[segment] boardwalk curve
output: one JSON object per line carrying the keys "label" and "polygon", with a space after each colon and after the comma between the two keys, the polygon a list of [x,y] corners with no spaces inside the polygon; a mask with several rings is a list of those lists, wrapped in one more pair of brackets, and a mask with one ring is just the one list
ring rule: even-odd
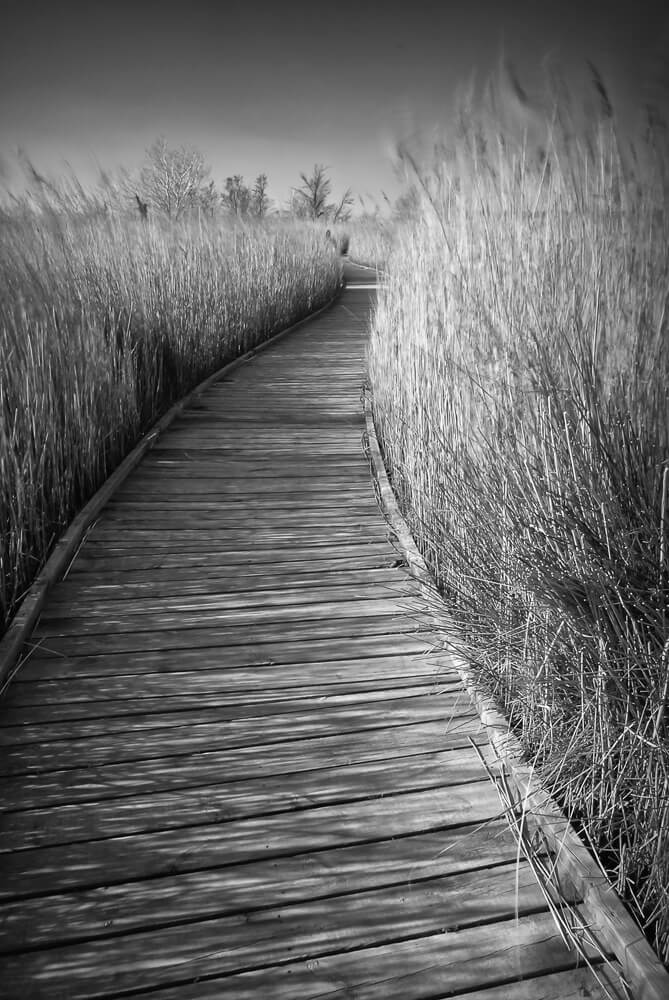
{"label": "boardwalk curve", "polygon": [[404,1000],[466,996],[471,1000],[604,997],[596,980],[563,946],[535,880],[517,854],[497,797],[471,741],[486,749],[480,720],[448,655],[431,652],[435,639],[430,612],[417,583],[407,572],[377,502],[362,441],[366,424],[361,401],[370,274],[347,264],[349,288],[332,308],[210,387],[165,433],[109,501],[63,581],[54,586],[30,642],[31,654],[9,688],[1,706],[0,940],[4,997],[275,998],[285,1000],[320,997]]}

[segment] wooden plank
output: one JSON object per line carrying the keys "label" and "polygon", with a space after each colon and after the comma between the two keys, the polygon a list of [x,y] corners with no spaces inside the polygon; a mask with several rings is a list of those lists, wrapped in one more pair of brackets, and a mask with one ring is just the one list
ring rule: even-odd
{"label": "wooden plank", "polygon": [[[122,586],[135,583],[156,583],[199,581],[203,583],[223,579],[233,583],[237,581],[246,589],[253,577],[265,577],[267,587],[275,582],[318,574],[329,579],[331,574],[355,571],[358,566],[362,570],[382,570],[401,566],[401,560],[386,545],[381,553],[373,546],[358,547],[356,555],[331,556],[307,558],[305,553],[293,560],[285,558],[275,562],[213,561],[204,575],[202,568],[207,565],[205,557],[201,553],[184,557],[184,565],[162,566],[159,558],[152,558],[150,572],[140,568],[126,568],[123,563],[118,569],[117,560],[107,562],[104,575],[86,567],[85,555],[81,555],[72,563],[65,581],[84,586],[96,585]],[[55,587],[54,592],[64,582],[60,581]]]}
{"label": "wooden plank", "polygon": [[[276,666],[204,671],[194,669],[145,675],[138,667],[136,674],[130,670],[120,676],[37,680],[26,677],[22,682],[11,686],[5,696],[6,725],[18,725],[32,718],[37,721],[42,710],[51,714],[51,718],[65,718],[96,714],[98,705],[108,714],[143,712],[149,703],[163,704],[163,711],[170,711],[172,701],[188,707],[190,699],[204,705],[209,694],[234,702],[304,697],[318,698],[329,694],[408,687],[418,684],[428,685],[441,691],[459,686],[460,680],[456,672],[437,672],[419,658],[393,657],[330,662],[295,668]],[[34,708],[35,714],[21,719],[20,713]]]}
{"label": "wooden plank", "polygon": [[401,702],[408,708],[415,704],[415,699],[438,698],[444,715],[449,716],[463,707],[472,712],[468,696],[459,689],[437,693],[435,686],[429,682],[423,685],[391,687],[387,684],[376,689],[351,692],[341,692],[315,697],[312,688],[304,698],[286,697],[278,701],[266,693],[264,699],[229,698],[224,694],[195,697],[191,704],[181,703],[169,710],[157,698],[152,712],[141,703],[136,704],[133,712],[127,709],[116,715],[105,711],[92,715],[85,713],[62,719],[52,710],[45,713],[45,718],[40,720],[30,713],[29,720],[0,728],[0,747],[21,746],[48,741],[79,739],[119,733],[127,734],[155,729],[168,729],[228,723],[240,720],[272,717],[278,713],[284,718],[291,712],[301,716],[305,712],[315,715],[349,706],[394,706]]}
{"label": "wooden plank", "polygon": [[176,441],[170,436],[169,443],[161,447],[160,438],[151,449],[157,454],[163,450],[171,451],[174,447],[186,450],[199,449],[203,451],[216,450],[220,456],[241,457],[247,459],[253,457],[261,459],[270,451],[276,459],[289,458],[299,461],[303,457],[317,453],[322,456],[364,455],[361,439],[357,442],[357,446],[353,451],[349,442],[344,442],[320,440],[317,445],[277,440],[269,447],[263,443],[257,443],[247,440],[241,443],[236,435],[231,439],[217,439],[213,437],[202,440],[191,432],[183,435],[181,441]]}
{"label": "wooden plank", "polygon": [[[603,996],[593,976],[576,969],[576,960],[567,952],[545,914],[523,918],[515,927],[511,920],[490,925],[490,935],[486,938],[487,927],[426,936],[416,941],[395,942],[352,952],[348,951],[218,978],[194,980],[191,968],[185,964],[181,973],[174,973],[175,985],[133,995],[140,1000],[219,1000],[224,996],[240,1000],[258,1000],[267,996],[277,1000],[312,1000],[316,997],[332,1000],[433,1000],[437,998],[489,1000],[546,1000],[574,998],[594,1000]],[[569,987],[585,981],[583,992],[562,995],[549,985],[547,993],[542,986],[548,975],[556,977],[569,973]],[[598,974],[611,983],[614,990],[608,997],[625,997],[620,984],[594,959]],[[530,984],[537,984],[539,992],[530,992]]]}
{"label": "wooden plank", "polygon": [[83,580],[75,576],[56,584],[49,599],[49,605],[73,604],[77,601],[96,602],[167,598],[214,594],[224,592],[230,595],[252,593],[257,586],[275,593],[291,590],[307,593],[326,587],[330,590],[375,584],[392,587],[401,586],[407,578],[403,571],[389,566],[378,568],[310,571],[307,564],[302,569],[292,566],[288,573],[281,569],[273,573],[267,567],[245,573],[222,571],[219,576],[180,577],[169,573],[157,580],[152,576],[141,575],[140,579],[110,582],[105,579]]}
{"label": "wooden plank", "polygon": [[[191,678],[198,679],[197,673],[181,674],[182,689],[189,693],[157,694],[153,697],[135,693],[136,686],[141,686],[141,676],[125,675],[119,686],[122,698],[107,699],[96,690],[95,682],[83,681],[84,687],[70,687],[78,682],[59,682],[48,691],[49,697],[40,704],[34,704],[35,697],[30,698],[30,704],[22,704],[20,699],[7,695],[6,704],[9,717],[5,725],[8,730],[56,721],[122,717],[131,720],[133,716],[172,713],[177,715],[185,710],[206,709],[219,704],[227,707],[258,704],[262,714],[262,706],[271,702],[279,706],[299,700],[319,705],[341,696],[376,699],[393,689],[397,695],[413,696],[418,692],[435,694],[458,686],[458,678],[448,685],[428,673],[388,679],[384,677],[316,684],[291,686],[284,683],[276,668],[263,682],[254,678],[251,672],[246,672],[247,687],[229,689],[222,675],[218,690],[209,691],[207,685],[194,683],[191,690]],[[30,692],[33,685],[23,684],[24,693]],[[36,697],[46,698],[41,690]]]}
{"label": "wooden plank", "polygon": [[139,547],[150,552],[177,549],[197,551],[206,546],[234,551],[267,550],[272,553],[287,548],[299,547],[306,548],[331,547],[384,542],[390,535],[389,529],[382,521],[363,524],[355,523],[341,525],[331,524],[327,529],[320,525],[285,525],[261,527],[230,525],[203,525],[198,529],[155,530],[138,528],[128,533],[121,531],[115,526],[102,525],[92,530],[87,540],[86,548],[101,556],[106,551],[115,553]]}
{"label": "wooden plank", "polygon": [[241,529],[235,527],[210,529],[205,526],[198,530],[190,531],[176,529],[160,530],[151,535],[140,530],[126,533],[115,530],[92,533],[85,549],[92,557],[113,559],[142,552],[155,556],[178,552],[188,554],[209,553],[223,559],[228,551],[232,561],[242,562],[247,552],[258,553],[269,559],[288,557],[295,548],[314,550],[317,557],[321,549],[357,545],[365,548],[371,545],[386,544],[391,536],[387,527],[382,525],[339,527],[333,525],[329,529],[321,530],[307,526],[301,529],[287,527],[269,528],[265,530]]}
{"label": "wooden plank", "polygon": [[259,479],[251,483],[243,479],[230,479],[226,477],[188,480],[142,477],[133,476],[127,486],[119,490],[119,497],[150,496],[160,496],[163,501],[170,497],[214,497],[218,498],[257,497],[280,495],[296,497],[303,501],[310,492],[322,497],[345,498],[352,496],[370,496],[371,486],[361,480],[359,486],[344,483],[340,480],[332,481],[290,478],[278,479]]}
{"label": "wooden plank", "polygon": [[[321,521],[300,523],[297,517],[292,520],[278,519],[229,519],[220,516],[216,522],[213,518],[189,524],[166,519],[165,524],[148,524],[134,523],[126,529],[122,523],[100,521],[88,535],[88,542],[98,542],[102,540],[114,547],[126,544],[139,543],[151,546],[161,542],[206,541],[232,542],[236,539],[253,538],[257,543],[258,548],[263,541],[272,542],[285,537],[294,543],[317,544],[320,539],[327,539],[329,545],[335,545],[340,538],[345,543],[347,538],[388,538],[388,527],[380,517],[372,518],[325,519]],[[306,540],[313,539],[313,543]]]}
{"label": "wooden plank", "polygon": [[198,551],[205,547],[210,549],[218,547],[242,551],[246,548],[278,550],[285,547],[302,546],[314,546],[375,542],[386,540],[389,534],[387,526],[381,522],[376,523],[340,525],[332,524],[326,528],[316,525],[285,525],[261,527],[230,525],[217,526],[201,525],[198,529],[173,528],[166,530],[160,528],[152,529],[136,528],[127,532],[116,526],[100,525],[93,529],[89,535],[86,548],[98,555],[136,551],[138,547],[148,552],[157,552],[181,550],[188,551]]}
{"label": "wooden plank", "polygon": [[284,774],[278,784],[275,776],[261,776],[252,780],[231,782],[218,775],[214,784],[200,784],[177,791],[128,796],[107,801],[9,812],[4,815],[0,829],[0,853],[18,850],[204,824],[311,808],[319,805],[349,802],[399,793],[487,780],[487,776],[473,748],[413,755],[402,759],[399,767],[397,758]]}
{"label": "wooden plank", "polygon": [[208,510],[191,511],[179,509],[173,510],[162,508],[147,509],[137,506],[133,508],[129,505],[120,510],[106,511],[97,524],[97,528],[118,529],[125,524],[129,531],[145,531],[147,527],[156,530],[163,530],[179,527],[189,530],[211,529],[217,525],[223,528],[230,528],[253,525],[259,530],[270,530],[283,527],[306,526],[324,528],[336,525],[339,529],[351,526],[377,525],[383,522],[378,512],[371,507],[364,511],[347,508],[320,508],[316,510],[302,509],[297,512],[294,507],[276,510],[272,507],[256,511],[251,515],[237,504],[232,510],[221,511],[218,505]]}
{"label": "wooden plank", "polygon": [[[155,495],[147,496],[137,493],[133,499],[117,495],[105,507],[103,516],[132,512],[155,511],[170,513],[182,510],[186,513],[208,512],[216,516],[240,513],[239,502],[234,498],[211,500],[206,497],[192,497],[184,496],[165,498]],[[343,496],[326,492],[322,494],[310,494],[307,504],[301,504],[300,510],[317,518],[330,511],[337,516],[365,512],[372,516],[379,516],[379,508],[374,494],[360,492]],[[296,511],[295,501],[290,495],[278,495],[273,497],[265,495],[258,497],[246,497],[243,513],[250,516],[273,513],[294,516]]]}
{"label": "wooden plank", "polygon": [[[238,501],[234,496],[215,498],[191,496],[184,493],[172,496],[151,494],[147,495],[141,491],[128,488],[124,493],[118,491],[105,509],[113,510],[124,507],[162,507],[173,510],[176,503],[185,509],[203,509],[238,510]],[[378,505],[373,491],[358,488],[346,491],[344,487],[334,492],[328,489],[317,492],[310,492],[307,496],[298,492],[294,495],[300,498],[301,506],[310,510],[325,508],[341,510],[345,508],[357,509],[363,507],[378,511]],[[273,496],[265,492],[257,496],[249,494],[246,500],[249,510],[275,510],[286,509],[295,510],[295,499],[291,494],[279,493]],[[287,460],[287,454],[279,450],[275,455],[277,461]]]}
{"label": "wooden plank", "polygon": [[[322,453],[321,446],[327,445],[340,451],[346,450],[354,454],[362,454],[361,436],[362,428],[353,428],[347,432],[338,429],[331,431],[324,427],[313,427],[302,431],[294,430],[290,432],[282,428],[273,432],[269,430],[261,433],[254,429],[253,444],[256,450],[271,451],[277,442],[284,448],[291,448],[298,452],[301,448],[307,449],[312,453]],[[211,430],[201,425],[194,425],[184,429],[175,428],[171,430],[169,437],[171,447],[181,447],[188,448],[196,440],[210,446],[218,446],[222,439],[219,426],[212,426]],[[230,428],[228,432],[235,436]]]}
{"label": "wooden plank", "polygon": [[[53,724],[59,735],[63,729],[75,732],[71,739],[55,737],[34,743],[6,745],[0,759],[0,775],[14,775],[74,767],[84,758],[90,766],[123,761],[137,761],[159,756],[164,743],[168,745],[171,753],[197,753],[215,746],[220,748],[299,740],[333,733],[350,733],[396,725],[444,720],[445,714],[454,726],[475,729],[473,710],[465,695],[453,701],[446,699],[446,705],[441,704],[442,696],[419,697],[359,704],[290,713],[277,712],[268,716],[252,715],[241,719],[239,707],[229,711],[217,710],[219,717],[216,722],[186,722],[181,726],[169,721],[163,727],[122,732],[117,719],[106,720],[108,733],[77,737],[76,728],[85,729],[86,723]],[[258,712],[257,706],[251,706],[249,713]]]}
{"label": "wooden plank", "polygon": [[256,484],[264,486],[266,482],[296,485],[309,481],[317,482],[325,489],[339,485],[344,481],[349,487],[364,484],[368,489],[370,485],[369,465],[362,454],[360,458],[347,464],[329,465],[310,463],[303,461],[292,463],[276,463],[258,468],[256,462],[234,463],[223,460],[213,461],[209,459],[184,461],[177,463],[173,461],[162,462],[157,457],[152,463],[142,462],[139,481],[153,482],[164,479],[166,472],[170,479],[185,479],[205,482],[210,479],[248,484],[250,492],[256,492]]}
{"label": "wooden plank", "polygon": [[217,740],[195,754],[163,744],[158,755],[145,760],[105,764],[98,767],[80,760],[73,768],[36,771],[3,779],[3,804],[6,812],[87,802],[102,802],[132,795],[182,789],[219,781],[223,774],[228,781],[250,781],[263,776],[287,774],[425,753],[467,749],[471,748],[470,737],[483,746],[487,740],[478,724],[469,728],[463,724],[453,731],[445,730],[444,721],[403,725],[302,739],[291,742],[270,743],[221,749]]}
{"label": "wooden plank", "polygon": [[[521,864],[517,874],[517,896],[514,892],[514,867],[435,878],[427,882],[378,889],[260,911],[250,920],[247,914],[215,918],[187,927],[172,927],[34,953],[27,964],[23,956],[6,956],[3,979],[8,996],[27,996],[36,984],[56,995],[66,992],[73,998],[101,995],[100,967],[109,968],[103,991],[115,992],[170,983],[188,967],[189,977],[227,974],[284,961],[288,949],[293,962],[337,951],[370,947],[386,941],[445,934],[454,927],[464,928],[481,923],[509,921],[516,907],[521,918],[542,908],[543,899],[530,872]],[[450,953],[453,943],[448,939],[443,950]]]}
{"label": "wooden plank", "polygon": [[507,983],[454,996],[450,1000],[586,1000],[610,1000],[616,996],[623,997],[620,967],[615,962],[609,970],[606,965],[595,962],[597,976],[605,986],[601,985],[592,972],[586,968],[574,969],[556,973],[549,973],[538,978]]}
{"label": "wooden plank", "polygon": [[389,597],[297,603],[280,603],[257,606],[220,606],[212,605],[199,609],[196,601],[195,608],[169,609],[163,612],[132,613],[120,606],[99,616],[63,617],[55,610],[52,618],[43,617],[33,633],[35,637],[101,635],[108,633],[119,634],[153,632],[177,627],[182,631],[213,626],[240,628],[253,625],[258,627],[283,623],[289,627],[293,622],[328,621],[374,618],[384,615],[413,617],[413,623],[424,618],[428,621],[423,602],[410,595],[393,598]]}
{"label": "wooden plank", "polygon": [[6,903],[0,906],[0,951],[13,951],[86,939],[91,940],[117,934],[242,912],[258,907],[258,890],[262,887],[262,906],[276,906],[389,885],[396,885],[516,861],[516,847],[504,822],[494,822],[418,834],[272,859],[261,859],[250,865],[158,877],[151,882],[139,881]]}
{"label": "wooden plank", "polygon": [[[248,713],[252,705],[257,705],[259,714],[264,714],[270,702],[281,708],[299,703],[328,704],[335,698],[345,697],[368,701],[381,700],[392,691],[395,697],[442,692],[446,689],[443,683],[437,683],[432,675],[426,674],[390,679],[381,678],[305,686],[287,686],[279,681],[274,685],[260,682],[250,683],[247,689],[229,690],[223,681],[218,691],[201,690],[199,694],[191,693],[188,681],[193,675],[186,675],[185,688],[189,694],[158,694],[154,697],[133,696],[136,677],[126,674],[122,698],[116,699],[97,698],[89,680],[87,692],[92,697],[69,700],[71,688],[60,686],[59,691],[51,690],[51,700],[44,703],[22,705],[15,699],[7,699],[7,735],[2,737],[6,743],[27,741],[31,727],[97,719],[126,719],[129,728],[152,728],[157,715],[172,716],[178,724],[184,721],[183,712],[195,713],[200,706],[205,714],[198,721],[205,721],[221,717],[213,711],[220,705],[227,711],[239,706],[242,714]],[[12,738],[11,733],[20,731],[20,738]],[[74,693],[82,695],[82,688],[77,688]],[[456,680],[451,687],[457,688]]]}
{"label": "wooden plank", "polygon": [[342,662],[367,656],[382,656],[395,653],[420,656],[430,649],[430,636],[412,633],[356,635],[354,644],[348,637],[318,638],[309,636],[295,640],[282,638],[272,643],[251,642],[243,646],[202,646],[177,650],[164,649],[125,651],[118,653],[108,650],[93,655],[50,655],[44,647],[34,650],[14,681],[15,685],[38,679],[48,679],[121,676],[125,673],[159,674],[192,669],[204,671],[257,666],[280,666],[333,661]]}
{"label": "wooden plank", "polygon": [[409,576],[387,582],[352,583],[346,586],[313,586],[274,589],[262,588],[229,592],[223,587],[209,593],[158,598],[150,597],[133,598],[129,596],[110,601],[104,600],[94,593],[88,593],[84,588],[78,600],[70,594],[67,600],[50,599],[48,606],[41,617],[42,621],[85,615],[95,618],[132,614],[180,613],[196,609],[202,611],[210,609],[223,610],[278,607],[314,604],[323,604],[391,599],[401,607],[405,599],[420,594],[418,586]]}
{"label": "wooden plank", "polygon": [[[418,625],[407,616],[390,613],[384,616],[362,616],[327,620],[315,619],[311,621],[277,622],[259,627],[257,623],[240,626],[230,625],[219,628],[203,627],[184,630],[180,628],[117,634],[113,632],[103,635],[35,636],[29,644],[33,658],[46,657],[51,658],[61,653],[70,656],[106,654],[135,651],[193,649],[208,647],[224,647],[219,656],[227,658],[229,648],[235,646],[250,647],[261,641],[268,646],[286,639],[311,641],[330,638],[347,639],[352,656],[358,652],[357,639],[362,637],[421,633]],[[267,649],[265,656],[271,658],[271,650]],[[427,646],[429,639],[422,639]]]}
{"label": "wooden plank", "polygon": [[90,619],[115,619],[135,615],[166,615],[213,611],[228,612],[240,612],[287,608],[358,603],[365,604],[370,601],[393,601],[400,610],[411,598],[416,602],[420,594],[418,586],[407,576],[403,580],[386,583],[372,583],[342,587],[314,586],[274,589],[237,590],[229,594],[223,587],[211,593],[159,598],[143,597],[133,599],[129,596],[108,601],[85,591],[80,599],[51,600],[41,617],[42,622],[76,619],[84,616]]}
{"label": "wooden plank", "polygon": [[101,840],[31,849],[0,855],[0,901],[86,887],[108,885],[163,875],[252,862],[257,858],[280,857],[366,841],[482,822],[498,817],[500,806],[496,791],[487,782],[475,782],[363,801],[316,807],[298,811]]}
{"label": "wooden plank", "polygon": [[[70,677],[58,681],[27,679],[11,687],[5,695],[6,726],[14,726],[46,719],[88,718],[103,714],[110,715],[148,713],[159,707],[164,712],[178,711],[183,707],[212,704],[214,700],[234,704],[301,699],[319,700],[339,695],[381,691],[394,688],[398,691],[422,686],[435,694],[458,689],[459,678],[453,671],[436,672],[424,661],[398,657],[397,662],[365,659],[319,664],[307,674],[303,667],[284,669],[275,665],[215,671],[186,670],[148,674],[130,671],[118,677]],[[398,665],[403,662],[408,664],[404,671]]]}
{"label": "wooden plank", "polygon": [[391,554],[387,542],[358,542],[354,544],[300,546],[288,545],[262,549],[238,547],[234,549],[227,547],[222,550],[172,553],[168,552],[128,555],[89,555],[90,550],[87,546],[78,554],[69,571],[71,573],[76,569],[90,572],[132,570],[150,571],[171,568],[179,570],[189,566],[205,567],[213,572],[217,567],[241,566],[246,567],[252,564],[268,564],[275,568],[279,563],[284,564],[290,569],[290,564],[309,562],[311,558],[336,569],[346,565],[356,565],[358,560],[373,557],[373,564],[387,562]]}
{"label": "wooden plank", "polygon": [[277,464],[273,471],[266,470],[262,473],[251,473],[244,470],[235,471],[226,467],[225,462],[217,466],[208,463],[199,463],[194,467],[184,469],[184,475],[180,476],[171,468],[167,477],[164,469],[140,466],[141,472],[131,479],[132,488],[153,491],[161,484],[168,484],[170,493],[225,492],[229,489],[238,492],[251,494],[281,491],[305,493],[317,491],[324,493],[332,491],[336,495],[339,490],[371,492],[369,468],[361,464],[357,469],[324,471],[318,471],[301,468],[292,472]]}

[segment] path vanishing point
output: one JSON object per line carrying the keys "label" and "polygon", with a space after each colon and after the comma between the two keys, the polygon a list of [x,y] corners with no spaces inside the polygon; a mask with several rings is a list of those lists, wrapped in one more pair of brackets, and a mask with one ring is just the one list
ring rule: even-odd
{"label": "path vanishing point", "polygon": [[603,1000],[605,992],[563,944],[538,886],[508,831],[499,797],[471,742],[486,746],[485,732],[448,655],[439,652],[419,586],[409,575],[378,503],[363,440],[365,425],[361,394],[372,272],[346,264],[348,286],[332,306],[215,383],[177,418],[108,502],[62,582],[54,586],[30,642],[31,653],[9,687],[0,710],[0,787],[4,810],[0,835],[0,993],[5,998],[111,998],[271,1000],[435,1000],[447,997],[471,1000]]}

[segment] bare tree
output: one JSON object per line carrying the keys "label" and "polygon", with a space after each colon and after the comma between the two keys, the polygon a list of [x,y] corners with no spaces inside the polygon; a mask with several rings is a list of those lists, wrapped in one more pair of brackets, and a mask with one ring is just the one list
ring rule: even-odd
{"label": "bare tree", "polygon": [[222,197],[223,202],[228,209],[234,214],[240,216],[247,215],[251,201],[251,193],[245,183],[242,175],[235,175],[230,177],[226,178],[225,187],[225,191]]}
{"label": "bare tree", "polygon": [[213,181],[211,179],[207,184],[200,188],[193,198],[193,207],[207,217],[214,217],[220,204],[220,196]]}
{"label": "bare tree", "polygon": [[351,210],[354,203],[354,198],[350,188],[347,188],[338,204],[331,206],[331,218],[333,223],[344,223],[349,221],[351,217]]}
{"label": "bare tree", "polygon": [[306,217],[314,220],[326,217],[328,210],[327,200],[331,190],[331,184],[326,175],[326,169],[323,165],[315,164],[311,176],[307,177],[304,173],[299,174],[303,183],[302,187],[295,189],[295,204],[303,209],[303,213]]}
{"label": "bare tree", "polygon": [[199,150],[182,146],[177,148],[169,147],[165,139],[160,136],[147,151],[146,158],[140,174],[143,196],[153,208],[164,213],[168,218],[176,220],[183,216],[186,211],[197,203],[199,197],[205,190],[210,169],[205,163],[203,155]]}
{"label": "bare tree", "polygon": [[347,189],[339,202],[334,204],[328,202],[331,192],[331,183],[327,175],[327,168],[316,163],[310,176],[301,173],[302,186],[293,190],[292,207],[295,215],[314,220],[330,220],[334,223],[341,223],[349,220],[354,199],[350,189]]}
{"label": "bare tree", "polygon": [[251,195],[251,212],[258,218],[262,218],[268,213],[270,202],[267,194],[268,180],[266,173],[261,173],[256,177]]}

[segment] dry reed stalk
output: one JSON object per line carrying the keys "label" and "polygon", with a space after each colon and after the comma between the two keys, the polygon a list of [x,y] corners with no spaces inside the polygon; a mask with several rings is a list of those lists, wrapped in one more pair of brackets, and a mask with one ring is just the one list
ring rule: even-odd
{"label": "dry reed stalk", "polygon": [[552,106],[538,139],[501,127],[487,110],[463,114],[439,156],[428,167],[406,156],[421,196],[421,213],[397,237],[374,318],[368,356],[375,418],[391,478],[403,512],[452,610],[462,644],[570,817],[587,835],[664,961],[669,960],[669,850],[669,753],[665,717],[669,591],[666,505],[669,446],[669,187],[662,149],[650,142],[629,152],[610,117],[597,119],[578,133],[573,106]]}

